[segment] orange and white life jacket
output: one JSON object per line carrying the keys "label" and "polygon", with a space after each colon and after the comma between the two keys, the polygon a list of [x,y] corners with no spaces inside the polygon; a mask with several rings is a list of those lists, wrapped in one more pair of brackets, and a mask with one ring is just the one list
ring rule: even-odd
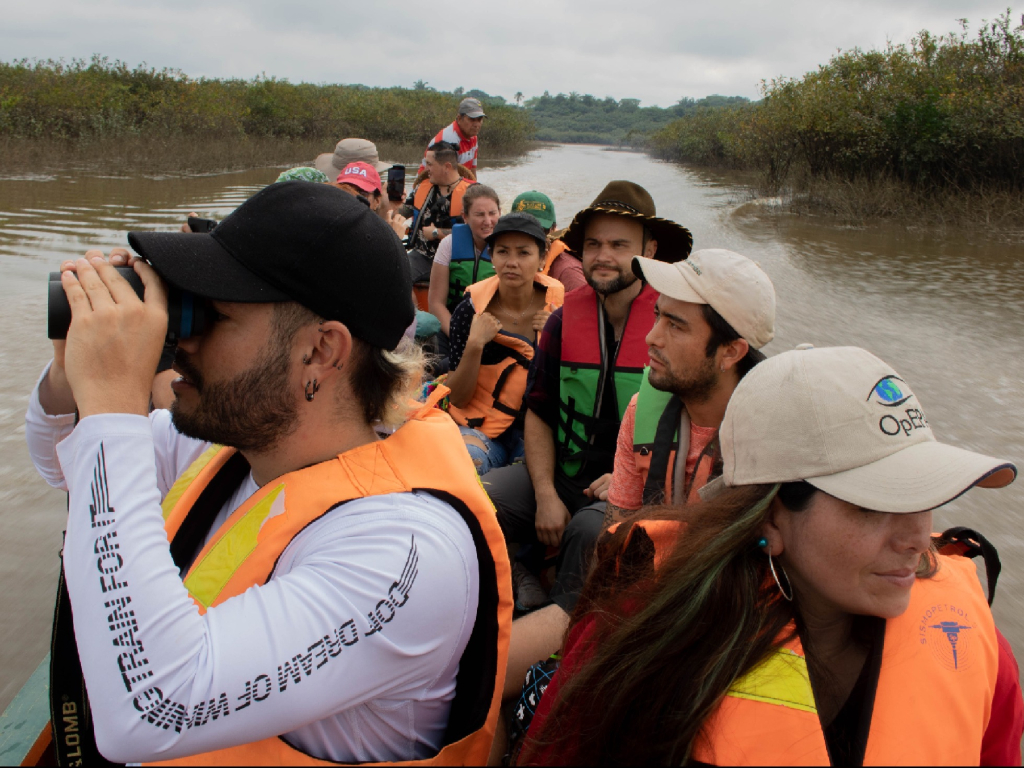
{"label": "orange and white life jacket", "polygon": [[[483,765],[487,760],[496,727],[505,672],[512,613],[511,578],[505,543],[492,504],[481,486],[461,438],[451,419],[433,407],[434,400],[448,392],[440,386],[429,401],[389,438],[350,450],[331,460],[287,474],[261,488],[230,516],[197,556],[183,581],[201,613],[270,579],[279,556],[297,534],[310,523],[348,501],[370,496],[419,490],[434,494],[450,504],[468,524],[477,548],[480,591],[475,627],[460,663],[443,749],[433,758],[402,763],[406,765]],[[198,459],[171,489],[164,501],[166,528],[171,545],[201,502],[215,477],[248,471],[235,449],[214,447]],[[164,762],[158,765],[334,765],[299,751],[277,736],[248,744]],[[424,451],[428,451],[432,461],[423,461]]]}

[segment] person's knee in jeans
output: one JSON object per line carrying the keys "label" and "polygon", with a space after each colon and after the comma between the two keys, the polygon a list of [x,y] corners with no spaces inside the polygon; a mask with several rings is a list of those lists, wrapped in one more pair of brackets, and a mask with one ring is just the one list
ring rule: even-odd
{"label": "person's knee in jeans", "polygon": [[605,502],[596,502],[577,511],[567,525],[562,538],[555,583],[551,593],[552,600],[569,614],[574,608],[590,569],[590,563],[598,539],[604,528]]}
{"label": "person's knee in jeans", "polygon": [[500,441],[489,438],[481,431],[461,425],[459,429],[475,467],[479,475],[484,475],[492,469],[507,465],[508,451]]}

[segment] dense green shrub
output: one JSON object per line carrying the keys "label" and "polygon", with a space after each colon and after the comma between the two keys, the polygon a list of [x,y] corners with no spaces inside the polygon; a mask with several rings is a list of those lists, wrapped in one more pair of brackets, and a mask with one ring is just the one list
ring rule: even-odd
{"label": "dense green shrub", "polygon": [[[431,89],[373,88],[362,86],[294,84],[268,77],[243,80],[194,79],[176,70],[131,67],[95,55],[91,61],[19,61],[0,64],[0,135],[15,138],[78,139],[114,139],[128,136],[316,139],[328,145],[346,136],[362,136],[378,141],[425,143],[454,117],[460,96]],[[512,106],[490,104],[485,134],[490,151],[521,152],[534,131],[527,112]]]}
{"label": "dense green shrub", "polygon": [[970,37],[964,20],[960,32],[939,37],[922,31],[908,44],[891,44],[881,51],[854,50],[838,54],[827,64],[799,79],[781,79],[763,83],[763,101],[734,110],[701,110],[673,122],[650,138],[649,147],[660,156],[703,165],[756,169],[763,173],[766,187],[773,190],[785,184],[793,169],[802,168],[805,177],[857,181],[891,179],[922,189],[968,189],[1011,188],[1024,191],[1024,24],[1013,27],[1009,12]]}

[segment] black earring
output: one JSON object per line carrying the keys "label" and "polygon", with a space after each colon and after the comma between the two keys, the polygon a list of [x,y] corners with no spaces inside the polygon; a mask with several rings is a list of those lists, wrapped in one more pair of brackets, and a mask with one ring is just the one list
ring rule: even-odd
{"label": "black earring", "polygon": [[316,393],[317,393],[320,387],[316,379],[314,379],[310,382],[307,382],[305,389],[305,397],[308,402],[312,402]]}
{"label": "black earring", "polygon": [[307,365],[311,364],[311,357],[308,355],[304,354],[302,359],[303,365]]}

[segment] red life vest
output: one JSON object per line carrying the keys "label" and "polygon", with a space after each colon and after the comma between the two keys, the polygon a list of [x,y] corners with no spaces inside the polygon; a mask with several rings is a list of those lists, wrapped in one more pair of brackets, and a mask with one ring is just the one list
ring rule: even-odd
{"label": "red life vest", "polygon": [[[631,304],[625,327],[612,360],[607,359],[603,308],[594,289],[587,285],[569,292],[563,305],[558,424],[557,434],[558,464],[567,476],[575,477],[588,459],[608,460],[613,457],[600,454],[593,449],[594,438],[600,433],[617,432],[619,423],[631,398],[639,389],[644,368],[649,359],[646,338],[654,323],[654,307],[659,294],[645,283],[641,291]],[[603,399],[607,370],[610,365],[613,369],[618,420],[613,422],[599,418]]]}
{"label": "red life vest", "polygon": [[[501,330],[492,342],[508,349],[507,356],[495,363],[481,364],[473,397],[465,407],[450,406],[448,412],[458,424],[478,429],[490,438],[498,437],[510,427],[522,410],[530,362],[533,358],[534,346],[527,339]],[[475,314],[482,314],[498,290],[499,278],[495,275],[470,286],[465,292],[472,297]],[[562,305],[564,294],[563,285],[552,278],[539,274],[534,279],[535,284],[546,288],[546,309],[549,313]]]}

